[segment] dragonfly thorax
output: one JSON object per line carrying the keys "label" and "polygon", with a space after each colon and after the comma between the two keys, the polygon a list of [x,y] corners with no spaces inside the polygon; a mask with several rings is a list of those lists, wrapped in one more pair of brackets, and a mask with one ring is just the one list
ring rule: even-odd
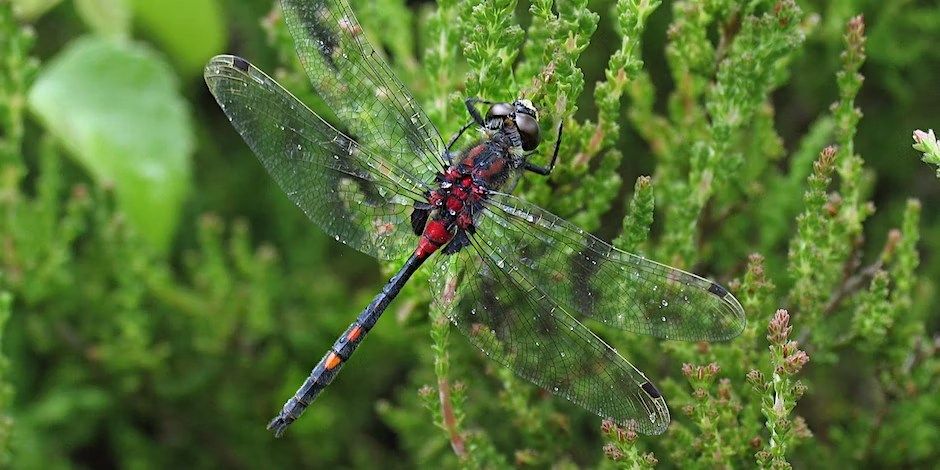
{"label": "dragonfly thorax", "polygon": [[438,176],[438,187],[428,194],[428,208],[415,208],[412,216],[412,222],[416,233],[420,233],[421,238],[418,250],[419,255],[427,256],[446,244],[445,253],[453,254],[469,244],[469,235],[474,233],[475,229],[474,225],[475,215],[482,211],[484,201],[489,191],[488,187],[492,180],[493,172],[503,172],[499,169],[506,167],[505,158],[488,161],[488,165],[472,165],[473,160],[485,154],[485,142],[470,149],[467,153],[467,164],[462,161]]}

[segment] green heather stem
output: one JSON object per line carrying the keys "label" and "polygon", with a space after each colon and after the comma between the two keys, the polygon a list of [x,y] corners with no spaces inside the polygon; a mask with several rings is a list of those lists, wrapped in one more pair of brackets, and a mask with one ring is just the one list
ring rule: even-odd
{"label": "green heather stem", "polygon": [[433,321],[431,330],[433,345],[435,372],[438,380],[437,385],[442,427],[446,431],[454,453],[462,460],[467,459],[467,455],[464,440],[459,431],[457,415],[454,410],[454,403],[451,396],[451,385],[448,377],[449,361],[447,350],[447,338],[449,334],[449,324],[445,318],[438,318]]}
{"label": "green heather stem", "polygon": [[26,98],[29,87],[38,68],[38,62],[28,54],[35,40],[32,30],[18,25],[13,15],[12,5],[8,2],[3,2],[0,6],[0,170],[11,165],[18,167],[23,165],[21,152],[24,138],[24,113],[26,109]]}
{"label": "green heather stem", "polygon": [[856,16],[849,21],[843,38],[845,46],[842,56],[842,70],[837,73],[837,83],[839,91],[839,101],[833,105],[833,114],[836,122],[835,140],[841,154],[836,157],[839,162],[838,171],[842,182],[840,192],[843,200],[840,213],[841,225],[847,239],[852,240],[861,232],[862,223],[873,210],[862,200],[865,183],[863,172],[864,161],[854,151],[854,139],[858,122],[862,115],[861,111],[855,107],[854,101],[865,77],[858,72],[865,59],[865,25],[862,16]]}
{"label": "green heather stem", "polygon": [[643,245],[648,241],[650,229],[653,222],[654,212],[654,194],[650,177],[644,176],[638,178],[635,184],[633,196],[630,201],[627,214],[622,223],[621,235],[613,240],[613,245],[628,252],[641,253]]}
{"label": "green heather stem", "polygon": [[819,277],[828,274],[831,270],[819,272],[816,264],[820,259],[828,263],[834,260],[827,242],[833,223],[830,217],[826,216],[827,190],[834,168],[836,153],[835,147],[827,147],[813,166],[814,172],[807,180],[808,189],[803,198],[805,206],[803,213],[797,218],[797,235],[791,241],[789,256],[790,260],[790,272],[796,279],[792,292],[796,295],[796,304],[801,312],[808,317],[816,315],[827,293],[826,287],[833,282],[829,278],[822,284]]}
{"label": "green heather stem", "polygon": [[466,0],[461,3],[461,18],[462,36],[471,39],[462,43],[463,54],[470,70],[466,78],[467,95],[495,101],[513,101],[515,97],[509,94],[517,88],[513,65],[522,45],[524,33],[516,22],[514,12],[516,5],[516,0],[497,0],[484,2],[480,0]]}
{"label": "green heather stem", "polygon": [[11,442],[14,426],[14,420],[11,414],[14,390],[10,375],[9,361],[4,354],[7,331],[7,326],[12,312],[12,294],[0,289],[0,466],[8,466],[12,461]]}
{"label": "green heather stem", "polygon": [[456,121],[461,121],[467,118],[462,106],[460,96],[453,91],[457,78],[454,65],[458,58],[459,31],[458,24],[459,3],[455,0],[441,0],[428,19],[425,38],[427,46],[423,58],[423,65],[428,74],[429,96],[433,99],[426,109],[432,121],[446,129]]}
{"label": "green heather stem", "polygon": [[802,419],[790,417],[798,399],[804,394],[805,388],[800,381],[792,379],[809,360],[809,356],[798,348],[798,342],[788,339],[792,329],[789,323],[790,317],[786,310],[777,311],[769,323],[767,338],[770,344],[770,380],[766,382],[764,373],[756,369],[751,370],[747,375],[747,379],[756,393],[761,396],[761,411],[765,418],[769,436],[766,447],[755,454],[758,465],[762,468],[791,468],[786,457],[798,440],[808,438],[810,433]]}

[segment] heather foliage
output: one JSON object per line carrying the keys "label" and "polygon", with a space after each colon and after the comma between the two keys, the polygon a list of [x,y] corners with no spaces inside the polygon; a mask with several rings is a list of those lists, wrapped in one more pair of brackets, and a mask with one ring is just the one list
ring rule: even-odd
{"label": "heather foliage", "polygon": [[[448,467],[652,467],[927,466],[940,460],[940,375],[934,281],[940,274],[940,221],[930,207],[940,203],[940,147],[934,134],[940,9],[913,2],[837,1],[449,0],[408,5],[402,0],[351,0],[367,36],[385,52],[397,73],[446,136],[465,123],[464,96],[507,101],[523,95],[541,108],[543,141],[551,141],[564,121],[560,163],[549,179],[528,177],[516,192],[628,250],[721,280],[741,300],[750,322],[740,337],[722,344],[665,342],[590,325],[660,386],[674,419],[664,436],[642,436],[542,392],[478,354],[428,303],[427,274],[417,274],[335,382],[281,440],[274,441],[263,425],[392,270],[323,236],[281,195],[228,124],[200,80],[198,64],[223,50],[248,57],[321,113],[330,113],[310,90],[277,9],[271,1],[199,0],[180,8],[154,8],[149,0],[15,0],[0,3],[0,465],[24,468],[353,466]],[[553,150],[544,144],[533,160],[545,163]]]}

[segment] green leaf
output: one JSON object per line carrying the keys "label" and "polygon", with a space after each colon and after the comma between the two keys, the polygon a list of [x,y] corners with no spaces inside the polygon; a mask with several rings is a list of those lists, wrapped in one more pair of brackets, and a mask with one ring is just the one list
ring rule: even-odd
{"label": "green leaf", "polygon": [[221,11],[216,0],[133,0],[133,7],[136,18],[143,28],[169,57],[185,76],[200,75],[207,59],[221,51],[225,44],[226,33]]}
{"label": "green leaf", "polygon": [[74,42],[48,65],[31,89],[28,100],[31,109],[99,183],[113,185],[119,205],[135,228],[158,250],[165,249],[173,233],[189,182],[193,137],[188,109],[177,89],[177,82],[168,65],[150,50],[137,44],[111,41],[98,38],[84,38]]}

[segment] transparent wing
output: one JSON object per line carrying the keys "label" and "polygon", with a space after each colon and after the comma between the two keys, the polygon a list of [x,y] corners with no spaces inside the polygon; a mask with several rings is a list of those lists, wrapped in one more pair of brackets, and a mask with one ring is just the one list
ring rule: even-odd
{"label": "transparent wing", "polygon": [[500,264],[511,266],[528,279],[545,295],[572,311],[614,327],[659,338],[695,341],[725,340],[737,336],[746,324],[743,309],[733,295],[720,285],[692,274],[617,249],[545,210],[507,194],[493,194],[487,201],[486,209],[480,216],[474,242],[493,252]]}
{"label": "transparent wing", "polygon": [[438,132],[424,112],[365,37],[348,3],[344,0],[280,0],[285,21],[294,40],[298,56],[315,89],[361,145],[373,151],[380,151],[424,181],[429,181],[446,166],[443,157],[444,144]]}
{"label": "transparent wing", "polygon": [[413,250],[416,242],[409,220],[414,201],[423,201],[427,188],[423,181],[393,160],[369,152],[327,123],[264,73],[243,59],[232,56],[217,56],[210,61],[205,70],[205,79],[210,90],[236,129],[289,198],[301,208],[311,220],[333,237],[367,254],[383,259],[394,259]]}
{"label": "transparent wing", "polygon": [[438,257],[431,281],[434,308],[441,309],[468,339],[493,360],[511,369],[520,376],[603,417],[612,419],[623,425],[630,421],[636,421],[638,431],[648,434],[660,434],[667,428],[670,418],[664,399],[644,375],[613,349],[536,288],[519,270],[498,265],[498,259],[485,247],[474,244],[452,255]]}

